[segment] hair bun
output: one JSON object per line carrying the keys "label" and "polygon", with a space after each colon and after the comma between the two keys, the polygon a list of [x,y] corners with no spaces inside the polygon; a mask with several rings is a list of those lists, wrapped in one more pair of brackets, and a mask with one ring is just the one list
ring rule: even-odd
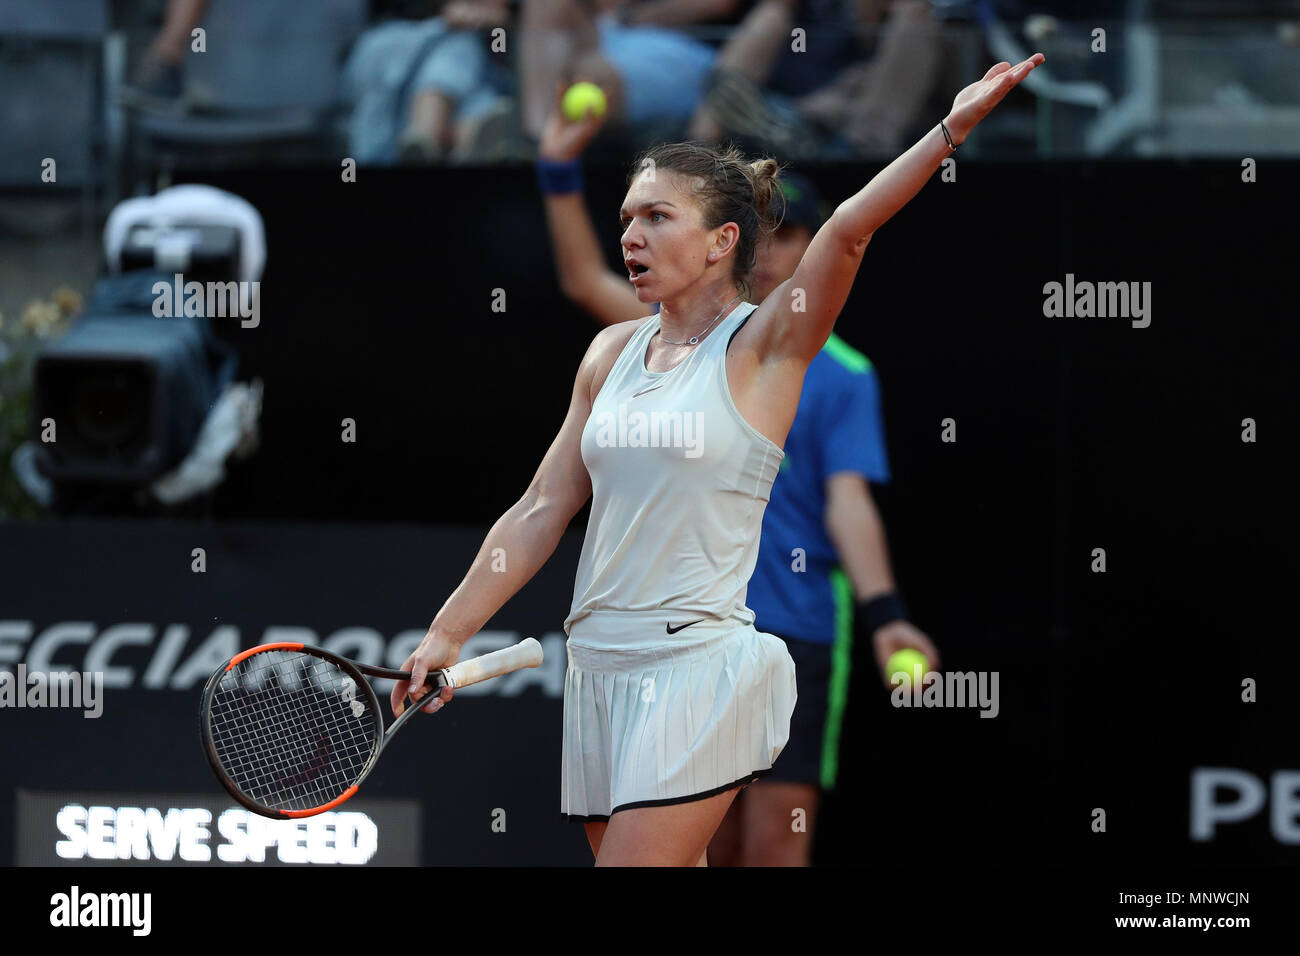
{"label": "hair bun", "polygon": [[[779,177],[781,167],[778,161],[768,156],[749,163],[751,181],[754,189],[756,206],[761,218],[772,228],[783,218],[785,203]],[[782,202],[775,202],[779,196]]]}

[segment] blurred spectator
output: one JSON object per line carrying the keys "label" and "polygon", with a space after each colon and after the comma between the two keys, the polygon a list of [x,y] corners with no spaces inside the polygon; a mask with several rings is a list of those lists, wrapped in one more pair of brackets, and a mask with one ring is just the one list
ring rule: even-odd
{"label": "blurred spectator", "polygon": [[556,81],[563,79],[584,79],[597,83],[607,92],[610,122],[628,127],[656,126],[676,130],[678,136],[700,101],[718,53],[716,43],[691,35],[688,28],[737,24],[755,0],[530,0],[524,6],[520,83],[523,111],[523,133],[534,142],[541,137]]}
{"label": "blurred spectator", "polygon": [[[403,17],[382,22],[366,31],[356,43],[344,68],[344,95],[352,109],[348,132],[351,156],[365,163],[426,162],[475,157],[491,153],[512,113],[508,74],[489,49],[491,29],[508,25],[512,14],[507,0],[453,0],[443,3],[399,5]],[[427,13],[431,8],[437,15],[406,19],[417,11]]]}
{"label": "blurred spectator", "polygon": [[123,102],[137,106],[158,109],[174,109],[182,106],[183,78],[183,62],[191,41],[193,31],[199,24],[210,0],[167,0],[163,23],[147,49],[131,83],[123,86],[121,92]]}
{"label": "blurred spectator", "polygon": [[[940,31],[927,0],[762,0],[748,15],[721,51],[708,96],[691,121],[690,137],[715,141],[728,136],[790,155],[872,155],[897,153],[932,89],[940,59]],[[806,50],[791,50],[790,31],[797,26],[805,31]]]}

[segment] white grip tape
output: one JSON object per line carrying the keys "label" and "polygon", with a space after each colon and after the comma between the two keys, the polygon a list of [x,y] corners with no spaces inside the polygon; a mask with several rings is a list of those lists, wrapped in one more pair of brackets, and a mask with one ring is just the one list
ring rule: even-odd
{"label": "white grip tape", "polygon": [[448,685],[454,688],[474,684],[524,668],[538,667],[543,661],[542,647],[535,638],[527,638],[516,645],[498,650],[469,660],[460,662],[442,671]]}

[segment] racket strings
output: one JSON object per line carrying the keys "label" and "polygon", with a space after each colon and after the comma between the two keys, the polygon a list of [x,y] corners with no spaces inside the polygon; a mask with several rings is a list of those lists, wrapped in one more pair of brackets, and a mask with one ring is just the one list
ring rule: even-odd
{"label": "racket strings", "polygon": [[381,741],[381,721],[369,705],[369,696],[348,673],[329,661],[294,651],[266,651],[248,657],[224,676],[214,695],[210,715],[211,734],[217,758],[235,786],[254,801],[272,810],[308,810],[328,803],[357,782]]}

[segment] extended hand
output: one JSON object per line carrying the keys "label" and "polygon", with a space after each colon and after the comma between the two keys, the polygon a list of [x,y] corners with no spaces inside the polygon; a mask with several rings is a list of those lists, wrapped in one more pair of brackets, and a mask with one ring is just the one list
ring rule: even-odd
{"label": "extended hand", "polygon": [[1014,67],[1005,61],[992,66],[982,79],[964,88],[954,99],[953,106],[945,122],[956,144],[962,143],[976,125],[985,118],[1006,95],[1014,87],[1037,66],[1046,61],[1042,53],[1037,53]]}
{"label": "extended hand", "polygon": [[886,686],[890,687],[890,675],[886,674],[888,658],[897,651],[906,648],[911,648],[924,654],[929,664],[929,670],[933,672],[941,670],[941,663],[938,649],[928,636],[908,622],[900,620],[884,625],[877,629],[872,637],[873,651]]}

